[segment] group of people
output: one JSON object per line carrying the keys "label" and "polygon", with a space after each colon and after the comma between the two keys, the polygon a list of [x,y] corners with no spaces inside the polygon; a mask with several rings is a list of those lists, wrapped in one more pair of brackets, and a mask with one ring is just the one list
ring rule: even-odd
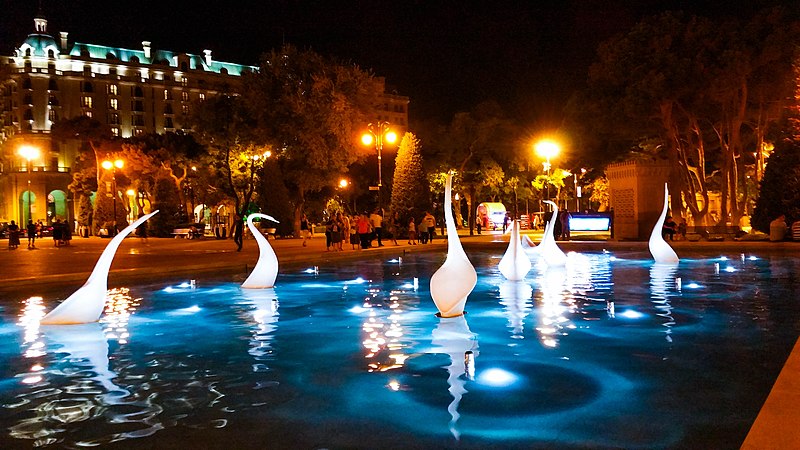
{"label": "group of people", "polygon": [[[348,242],[353,250],[363,250],[374,246],[383,247],[385,239],[398,246],[397,238],[401,231],[401,219],[397,212],[390,214],[388,219],[384,219],[382,212],[377,209],[373,211],[352,215],[342,212],[338,212],[331,216],[325,223],[326,251],[344,251]],[[408,224],[408,245],[414,245],[420,243],[425,244],[433,241],[435,234],[436,221],[433,215],[426,211],[421,220],[417,222],[414,217],[410,218]],[[300,221],[300,231],[302,239],[302,246],[307,246],[308,242],[314,235],[313,225],[309,220],[306,214],[303,214]]]}
{"label": "group of people", "polygon": [[770,222],[770,241],[782,241],[790,237],[795,241],[800,241],[800,220],[797,220],[789,227],[787,223],[785,215],[781,215]]}
{"label": "group of people", "polygon": [[687,226],[686,221],[681,217],[677,223],[672,217],[668,215],[665,219],[662,229],[662,235],[663,239],[672,241],[677,240],[686,240]]}
{"label": "group of people", "polygon": [[[62,223],[60,219],[56,219],[51,226],[51,232],[54,243],[54,246],[69,245],[72,235],[69,225],[66,221]],[[45,227],[40,220],[35,223],[29,219],[25,231],[28,242],[27,244],[29,249],[36,249],[35,242],[37,237],[42,238]],[[8,233],[9,249],[17,249],[20,245],[20,236],[22,232],[19,226],[12,219],[7,229]]]}

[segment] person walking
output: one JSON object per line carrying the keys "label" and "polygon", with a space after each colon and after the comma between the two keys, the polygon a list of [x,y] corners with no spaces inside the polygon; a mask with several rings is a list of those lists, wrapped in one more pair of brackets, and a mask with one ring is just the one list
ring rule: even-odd
{"label": "person walking", "polygon": [[340,243],[340,250],[343,250],[343,245],[350,241],[350,233],[352,226],[350,218],[346,213],[342,213],[341,217],[342,229],[342,239]]}
{"label": "person walking", "polygon": [[53,223],[52,235],[55,247],[59,247],[62,239],[62,225],[61,227],[60,219],[56,219]]}
{"label": "person walking", "polygon": [[417,234],[415,221],[413,217],[413,215],[410,219],[408,226],[408,232],[409,236],[408,245],[417,245]]}
{"label": "person walking", "polygon": [[380,214],[380,210],[376,209],[369,217],[370,223],[375,233],[375,237],[377,238],[378,243],[378,247],[383,247],[382,240],[382,222],[383,218]]}
{"label": "person walking", "polygon": [[428,235],[427,238],[427,242],[432,243],[435,235],[436,221],[434,217],[430,212],[426,211],[423,219],[426,223]]}
{"label": "person walking", "polygon": [[419,240],[419,244],[427,244],[428,234],[427,222],[423,216],[417,228],[417,233]]}
{"label": "person walking", "polygon": [[389,227],[389,231],[391,235],[391,240],[396,246],[399,245],[397,241],[397,236],[400,230],[400,223],[399,214],[394,211],[390,219]]}
{"label": "person walking", "polygon": [[9,249],[17,249],[20,244],[19,235],[19,226],[12,219],[8,227],[9,239]]}
{"label": "person walking", "polygon": [[32,220],[28,220],[27,229],[26,228],[28,240],[28,248],[31,249],[35,248],[35,240],[37,235],[36,224]]}
{"label": "person walking", "polygon": [[359,237],[360,245],[359,250],[370,248],[370,222],[368,218],[368,214],[366,212],[361,215],[357,224],[357,232]]}
{"label": "person walking", "polygon": [[312,236],[310,225],[308,220],[306,214],[302,214],[300,222],[300,233],[303,240],[302,242],[302,246],[305,247],[307,246],[307,240],[311,238]]}
{"label": "person walking", "polygon": [[350,222],[349,235],[349,241],[351,245],[351,250],[355,250],[357,247],[360,248],[360,240],[359,236],[357,232],[358,224],[360,220],[361,215],[355,214],[352,218]]}

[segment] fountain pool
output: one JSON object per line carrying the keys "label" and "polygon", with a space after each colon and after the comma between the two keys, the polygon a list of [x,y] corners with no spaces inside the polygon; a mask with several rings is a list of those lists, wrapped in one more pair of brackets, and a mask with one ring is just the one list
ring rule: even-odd
{"label": "fountain pool", "polygon": [[429,278],[444,260],[444,254],[411,254],[399,259],[370,259],[314,269],[281,272],[274,289],[240,289],[241,280],[197,280],[196,285],[143,285],[112,289],[100,323],[60,326],[39,324],[45,312],[55,305],[46,295],[3,299],[0,310],[0,448],[104,446],[114,448],[136,447],[269,448],[734,448],[740,446],[800,332],[800,262],[795,258],[730,254],[685,256],[677,266],[655,264],[645,254],[571,253],[564,268],[535,265],[524,281],[506,281],[496,268],[502,254],[470,252],[479,279],[466,304],[466,317],[439,319],[428,289]]}

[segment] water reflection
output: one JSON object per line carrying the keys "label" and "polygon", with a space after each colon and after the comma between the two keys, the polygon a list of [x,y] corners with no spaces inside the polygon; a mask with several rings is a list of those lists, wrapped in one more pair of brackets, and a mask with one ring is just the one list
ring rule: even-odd
{"label": "water reflection", "polygon": [[526,281],[517,281],[505,280],[499,287],[500,304],[504,306],[509,323],[509,327],[512,331],[512,338],[517,339],[523,339],[524,324],[524,320],[529,314],[532,306],[531,301],[533,293],[532,287]]}
{"label": "water reflection", "polygon": [[658,316],[664,318],[664,323],[662,324],[665,328],[664,333],[666,334],[665,338],[668,342],[672,342],[672,327],[676,324],[672,315],[672,307],[669,299],[671,292],[675,292],[675,276],[678,265],[674,264],[654,263],[650,270],[650,279],[651,301],[654,305]]}
{"label": "water reflection", "polygon": [[578,309],[574,298],[566,287],[567,277],[567,269],[562,267],[550,267],[540,271],[540,275],[537,280],[539,284],[538,312],[539,324],[536,328],[540,335],[541,342],[547,347],[554,348],[558,346],[558,337],[567,334],[567,330],[575,328],[568,315],[574,314]]}
{"label": "water reflection", "polygon": [[[274,332],[277,328],[279,303],[277,294],[274,289],[242,289],[241,294],[254,307],[251,317],[256,326],[253,330],[248,353],[254,357],[257,361],[265,361],[272,353],[272,346],[271,342],[273,338]],[[252,367],[255,372],[266,370],[266,366],[259,362]]]}
{"label": "water reflection", "polygon": [[371,288],[370,295],[365,298],[362,306],[367,317],[362,324],[362,345],[366,351],[364,356],[368,361],[368,372],[383,372],[403,367],[408,357],[403,351],[407,346],[403,339],[405,333],[402,323],[403,317],[406,312],[399,300],[403,292],[397,291],[391,291],[387,302],[383,302],[379,289]]}
{"label": "water reflection", "polygon": [[[451,416],[449,428],[454,437],[458,439],[461,435],[455,426],[459,418],[458,407],[463,396],[467,391],[465,387],[466,379],[469,375],[468,371],[474,373],[474,367],[467,367],[467,363],[473,361],[478,355],[478,343],[475,336],[469,328],[464,315],[453,318],[440,318],[439,323],[432,333],[432,352],[449,354],[450,364],[444,367],[448,372],[448,390],[453,398],[447,409]],[[471,351],[471,356],[466,353]]]}

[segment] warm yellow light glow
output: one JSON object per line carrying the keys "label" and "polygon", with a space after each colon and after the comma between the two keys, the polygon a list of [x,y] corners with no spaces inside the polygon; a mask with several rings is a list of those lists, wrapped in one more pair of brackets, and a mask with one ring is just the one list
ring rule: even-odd
{"label": "warm yellow light glow", "polygon": [[114,166],[118,168],[122,168],[124,165],[124,161],[120,159],[118,159],[114,161]]}
{"label": "warm yellow light glow", "polygon": [[36,147],[26,145],[19,148],[18,152],[20,156],[27,160],[29,162],[34,159],[40,158],[40,150]]}
{"label": "warm yellow light glow", "polygon": [[101,164],[104,169],[109,170],[113,167],[112,161],[104,160]]}
{"label": "warm yellow light glow", "polygon": [[109,170],[113,168],[113,167],[120,168],[120,169],[124,167],[124,161],[120,159],[118,159],[114,161],[106,160],[102,161],[101,165],[104,169]]}
{"label": "warm yellow light glow", "polygon": [[392,131],[388,131],[385,135],[386,141],[389,143],[393,143],[397,141],[397,135],[396,133]]}
{"label": "warm yellow light glow", "polygon": [[372,134],[366,133],[362,135],[361,140],[364,145],[370,145],[372,144],[374,139],[373,138]]}
{"label": "warm yellow light glow", "polygon": [[559,154],[560,150],[559,144],[551,140],[543,140],[536,143],[534,147],[537,154],[541,157],[547,159],[553,158]]}
{"label": "warm yellow light glow", "polygon": [[341,179],[339,182],[339,186],[342,188],[346,188],[349,184],[348,180],[346,179]]}
{"label": "warm yellow light glow", "polygon": [[126,192],[127,195],[132,197],[133,196],[135,195],[135,191],[132,189],[128,189]]}

